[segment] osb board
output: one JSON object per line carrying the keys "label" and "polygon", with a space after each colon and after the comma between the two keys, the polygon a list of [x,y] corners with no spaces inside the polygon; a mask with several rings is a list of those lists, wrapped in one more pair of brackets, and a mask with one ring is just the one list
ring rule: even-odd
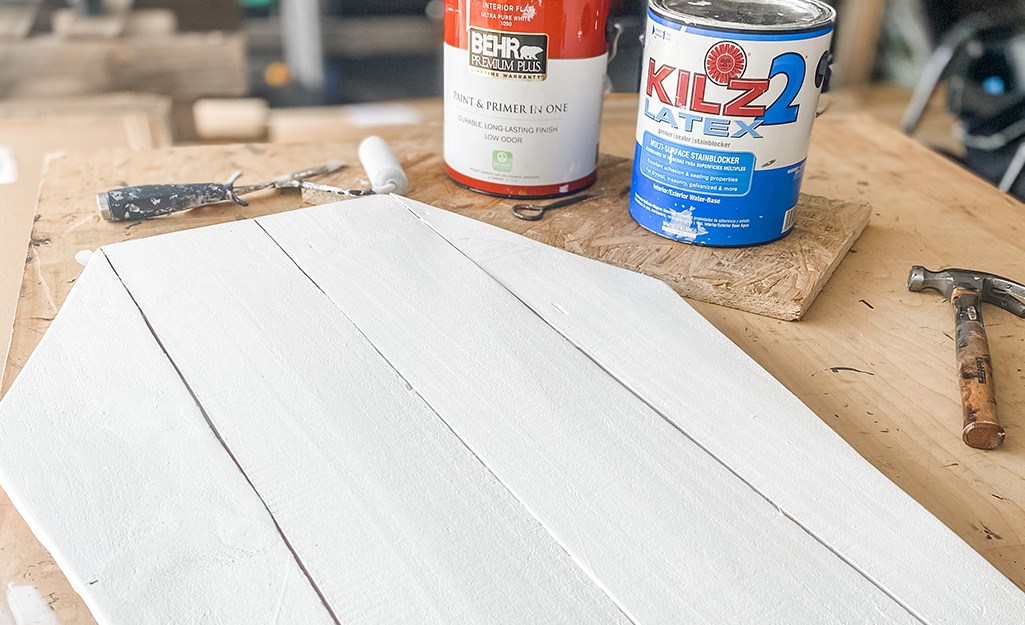
{"label": "osb board", "polygon": [[[800,319],[867,223],[871,209],[868,205],[803,196],[796,212],[795,230],[783,240],[762,246],[734,249],[699,247],[666,239],[639,227],[628,214],[627,199],[631,176],[629,160],[606,155],[602,157],[596,189],[605,186],[604,198],[551,213],[539,222],[528,222],[511,216],[512,202],[474,193],[457,186],[442,172],[440,110],[438,100],[419,100],[383,105],[332,107],[273,112],[268,121],[270,140],[354,141],[371,132],[404,138],[394,145],[412,150],[402,152],[403,163],[411,182],[409,197],[486,222],[563,249],[663,279],[683,296],[786,320]],[[602,149],[624,156],[633,152],[612,141],[609,129],[633,130],[637,114],[636,96],[618,95],[607,97],[603,111]],[[401,119],[404,115],[424,119],[424,123],[365,128],[353,122],[357,119],[375,120]],[[307,205],[336,201],[334,197],[307,193]]]}
{"label": "osb board", "polygon": [[[803,195],[795,212],[795,227],[791,234],[778,241],[759,246],[739,248],[697,246],[674,241],[645,230],[631,218],[628,208],[632,164],[630,160],[603,154],[594,190],[604,188],[604,196],[548,213],[539,221],[525,221],[511,214],[512,205],[524,201],[490,197],[461,188],[444,174],[442,157],[436,153],[405,153],[407,174],[416,184],[407,195],[420,201],[515,232],[564,250],[660,278],[682,296],[785,320],[800,320],[841,260],[868,223],[870,211],[869,205]],[[308,204],[329,203],[338,199],[327,194],[309,193],[305,195]]]}

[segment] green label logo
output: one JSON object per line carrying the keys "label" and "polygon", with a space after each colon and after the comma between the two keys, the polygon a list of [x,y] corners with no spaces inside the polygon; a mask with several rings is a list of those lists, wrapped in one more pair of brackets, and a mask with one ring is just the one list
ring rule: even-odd
{"label": "green label logo", "polygon": [[512,153],[507,151],[495,150],[493,151],[492,166],[493,170],[500,172],[511,172],[512,168],[513,157]]}

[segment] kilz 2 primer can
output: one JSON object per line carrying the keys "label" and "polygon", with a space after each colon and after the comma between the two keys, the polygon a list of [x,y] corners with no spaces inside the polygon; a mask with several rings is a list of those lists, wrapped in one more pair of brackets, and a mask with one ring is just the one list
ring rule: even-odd
{"label": "kilz 2 primer can", "polygon": [[663,236],[692,243],[721,246],[753,245],[779,239],[791,230],[818,101],[829,67],[829,47],[836,12],[819,0],[650,0],[645,41],[630,212],[641,226]]}
{"label": "kilz 2 primer can", "polygon": [[444,93],[444,157],[447,173],[459,184],[478,191],[505,196],[547,197],[571,193],[588,186],[595,180],[607,50],[605,31],[609,0],[445,0]]}

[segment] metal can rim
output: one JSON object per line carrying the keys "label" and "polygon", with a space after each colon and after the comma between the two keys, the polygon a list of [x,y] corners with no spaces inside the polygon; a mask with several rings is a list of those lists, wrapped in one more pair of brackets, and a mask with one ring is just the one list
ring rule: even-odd
{"label": "metal can rim", "polygon": [[[820,11],[821,17],[812,21],[777,24],[754,24],[736,21],[728,21],[684,13],[677,9],[666,6],[670,0],[650,0],[648,9],[673,22],[717,31],[726,32],[756,33],[760,32],[778,34],[800,33],[816,31],[831,26],[835,23],[836,12],[834,8],[820,0],[789,0],[785,5],[802,4],[807,5]],[[784,5],[782,1],[778,4]]]}

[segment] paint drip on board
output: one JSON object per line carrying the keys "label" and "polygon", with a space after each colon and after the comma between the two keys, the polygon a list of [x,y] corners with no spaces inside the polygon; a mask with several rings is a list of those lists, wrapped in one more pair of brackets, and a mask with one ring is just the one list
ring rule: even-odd
{"label": "paint drip on board", "polygon": [[506,0],[495,2],[480,0],[446,0],[444,61],[445,85],[444,157],[447,174],[458,183],[473,190],[502,196],[549,197],[575,192],[595,182],[600,124],[607,60],[605,29],[610,0]]}
{"label": "paint drip on board", "polygon": [[641,226],[663,236],[691,243],[722,246],[754,245],[781,238],[791,231],[819,96],[828,76],[830,43],[836,11],[818,0],[720,0],[713,2],[686,0],[650,0],[645,38],[630,213]]}

